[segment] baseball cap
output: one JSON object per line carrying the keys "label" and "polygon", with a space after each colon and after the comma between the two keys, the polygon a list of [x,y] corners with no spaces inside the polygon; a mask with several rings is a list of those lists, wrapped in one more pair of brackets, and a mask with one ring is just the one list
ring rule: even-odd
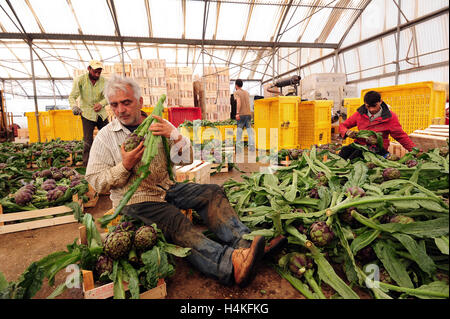
{"label": "baseball cap", "polygon": [[91,60],[89,63],[89,65],[92,69],[96,70],[94,69],[102,68],[103,70],[103,64],[99,61],[95,60]]}

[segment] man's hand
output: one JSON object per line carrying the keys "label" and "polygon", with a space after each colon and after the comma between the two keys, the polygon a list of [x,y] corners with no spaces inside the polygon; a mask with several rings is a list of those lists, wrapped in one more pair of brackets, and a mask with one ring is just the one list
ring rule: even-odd
{"label": "man's hand", "polygon": [[102,107],[103,106],[99,103],[96,103],[93,107],[94,111],[97,112],[101,111]]}
{"label": "man's hand", "polygon": [[152,133],[154,135],[158,136],[163,136],[167,138],[171,138],[171,135],[175,129],[176,132],[178,130],[169,122],[159,116],[155,115],[151,115],[159,122],[154,122],[154,123],[150,125],[149,129]]}
{"label": "man's hand", "polygon": [[131,171],[134,166],[140,162],[142,156],[145,149],[142,141],[136,148],[129,152],[126,152],[124,148],[124,144],[122,144],[121,148],[122,162],[123,166],[129,171]]}
{"label": "man's hand", "polygon": [[236,120],[240,120],[240,115],[238,113],[236,116]]}
{"label": "man's hand", "polygon": [[80,109],[78,106],[74,106],[72,109],[72,111],[75,116],[83,114],[82,113],[81,107]]}
{"label": "man's hand", "polygon": [[357,132],[355,131],[348,130],[346,133],[346,137],[351,137],[349,138],[355,139],[357,134]]}

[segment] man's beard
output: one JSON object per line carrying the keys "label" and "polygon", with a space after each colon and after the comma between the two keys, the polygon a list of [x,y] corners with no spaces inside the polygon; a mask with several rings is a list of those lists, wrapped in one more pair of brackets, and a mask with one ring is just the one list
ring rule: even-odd
{"label": "man's beard", "polygon": [[97,81],[99,78],[99,76],[91,75],[93,74],[89,73],[89,77],[92,81],[93,80]]}

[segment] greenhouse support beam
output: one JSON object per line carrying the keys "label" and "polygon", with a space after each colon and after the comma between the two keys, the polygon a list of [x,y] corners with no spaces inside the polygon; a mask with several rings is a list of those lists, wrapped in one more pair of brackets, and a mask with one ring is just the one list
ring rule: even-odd
{"label": "greenhouse support beam", "polygon": [[302,42],[285,42],[263,41],[238,41],[234,40],[190,39],[170,38],[140,37],[100,35],[72,34],[38,33],[27,33],[26,35],[15,32],[5,32],[0,34],[0,39],[21,39],[26,40],[28,38],[32,40],[57,40],[80,41],[116,42],[122,41],[125,43],[146,43],[167,44],[190,45],[220,46],[243,47],[281,47],[304,48],[312,48],[333,49],[337,49],[337,43],[324,43]]}
{"label": "greenhouse support beam", "polygon": [[35,74],[33,57],[33,53],[32,42],[30,41],[28,42],[30,54],[30,59],[32,75],[33,90],[33,94],[35,106],[35,114],[37,129],[37,142],[41,142],[40,126],[39,119],[39,115],[37,98],[36,87]]}
{"label": "greenhouse support beam", "polygon": [[[381,33],[342,48],[338,49],[339,54],[346,52],[366,44],[396,33],[397,31],[397,26]],[[448,13],[449,9],[449,6],[430,13],[426,15],[410,21],[399,26],[401,31],[405,30],[414,26]],[[331,53],[323,56],[317,59],[312,61],[293,69],[289,70],[278,75],[275,79],[288,75],[294,72],[298,72],[298,70],[315,64],[326,60],[330,58],[334,57],[335,53],[334,51]],[[264,84],[270,82],[274,80],[272,77],[271,79],[265,80],[261,83]]]}

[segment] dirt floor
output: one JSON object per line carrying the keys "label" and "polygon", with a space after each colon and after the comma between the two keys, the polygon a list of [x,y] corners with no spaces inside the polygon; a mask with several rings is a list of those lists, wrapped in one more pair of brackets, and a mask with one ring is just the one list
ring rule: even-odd
{"label": "dirt floor", "polygon": [[[175,275],[166,280],[167,286],[167,299],[289,299],[304,298],[290,283],[283,279],[269,266],[268,261],[262,261],[257,267],[255,276],[250,285],[242,289],[237,286],[224,286],[212,279],[206,277],[193,268],[187,261],[181,258],[176,258]],[[71,244],[79,236],[78,223],[66,224],[32,230],[0,235],[0,270],[5,276],[8,281],[16,280],[30,264],[54,252],[66,249],[66,245]],[[101,195],[95,208],[86,208],[85,212],[89,213],[96,219],[100,218],[105,212],[111,208],[111,203],[107,195]],[[55,287],[64,281],[68,274],[61,270],[56,277],[55,286],[51,288],[45,281],[41,290],[36,294],[35,298],[45,298],[52,293]],[[239,181],[242,174],[236,170],[211,176],[211,183],[221,184],[231,178]],[[83,299],[82,289],[70,288],[57,298],[68,299]],[[259,164],[238,164],[239,168],[246,172],[253,172],[258,170]],[[323,285],[324,292],[329,296],[330,288]],[[362,298],[370,297],[361,293]]]}

